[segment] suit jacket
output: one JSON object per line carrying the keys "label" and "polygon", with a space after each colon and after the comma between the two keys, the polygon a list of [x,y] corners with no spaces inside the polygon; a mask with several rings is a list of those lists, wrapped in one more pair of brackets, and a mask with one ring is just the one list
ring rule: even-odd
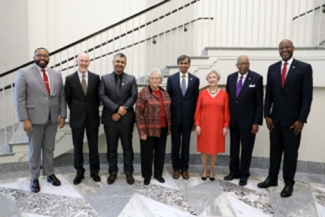
{"label": "suit jacket", "polygon": [[120,106],[127,106],[127,111],[126,115],[122,116],[119,121],[124,125],[133,125],[135,121],[135,115],[133,106],[136,102],[138,91],[136,82],[134,76],[124,73],[122,77],[121,84],[121,89],[119,95],[116,90],[114,73],[113,71],[112,73],[102,76],[99,88],[99,92],[98,92],[100,100],[103,103],[104,107],[102,114],[102,118],[101,121],[103,125],[109,126],[113,126],[117,123],[111,119],[112,115],[117,111]]}
{"label": "suit jacket", "polygon": [[252,124],[262,125],[263,119],[263,77],[257,73],[249,70],[246,77],[240,93],[237,99],[236,96],[236,89],[238,78],[239,72],[235,72],[229,75],[227,79],[226,91],[227,91],[229,96],[230,118],[230,127],[234,127],[237,123],[238,127],[242,129],[251,129]]}
{"label": "suit jacket", "polygon": [[180,72],[178,72],[168,77],[166,89],[171,99],[171,104],[172,124],[178,126],[182,125],[188,127],[192,127],[194,123],[194,115],[198,98],[199,92],[199,78],[190,73],[188,73],[189,78],[188,82],[188,86],[184,97],[182,94],[180,83]]}
{"label": "suit jacket", "polygon": [[265,103],[265,117],[271,117],[274,125],[279,124],[285,127],[290,127],[296,120],[306,123],[310,110],[312,100],[313,88],[312,68],[310,64],[294,59],[291,65],[285,80],[284,86],[281,85],[281,66],[282,62],[280,61],[270,66],[268,70]]}
{"label": "suit jacket", "polygon": [[83,128],[86,117],[90,120],[90,125],[95,128],[99,126],[100,123],[99,118],[99,106],[100,102],[99,100],[98,91],[100,80],[100,76],[89,71],[88,72],[87,95],[85,96],[83,91],[78,73],[78,70],[76,72],[66,77],[65,86],[65,95],[66,101],[70,110],[70,127],[74,129],[78,129]]}
{"label": "suit jacket", "polygon": [[18,71],[18,76],[16,80],[15,87],[15,91],[14,98],[16,110],[17,110],[18,120],[21,121],[29,119],[32,124],[45,124],[50,116],[52,123],[58,123],[59,116],[65,118],[66,116],[66,106],[63,83],[61,75],[58,71],[50,68],[47,69],[49,77],[50,83],[50,96],[49,96],[45,86],[44,81],[37,66],[34,63],[33,65],[23,68]]}

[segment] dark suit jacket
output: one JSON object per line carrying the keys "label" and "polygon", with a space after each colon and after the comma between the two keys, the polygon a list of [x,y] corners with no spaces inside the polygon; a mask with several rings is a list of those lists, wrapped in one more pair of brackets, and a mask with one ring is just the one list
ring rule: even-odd
{"label": "dark suit jacket", "polygon": [[119,121],[124,125],[133,125],[135,121],[135,115],[133,106],[136,101],[138,92],[136,81],[134,76],[124,73],[122,77],[121,85],[121,89],[119,95],[116,91],[116,87],[114,73],[115,72],[102,76],[98,93],[101,101],[103,103],[104,107],[102,114],[102,118],[101,121],[103,125],[109,126],[113,126],[117,123],[111,119],[112,115],[117,111],[120,106],[127,106],[127,114],[121,117]]}
{"label": "dark suit jacket", "polygon": [[180,85],[180,72],[178,72],[168,77],[167,83],[167,87],[166,89],[171,99],[171,104],[172,124],[178,126],[182,125],[188,127],[192,127],[194,123],[194,115],[197,101],[199,93],[199,79],[191,73],[187,73],[189,77],[187,90],[185,96],[183,97]]}
{"label": "dark suit jacket", "polygon": [[99,118],[99,103],[100,103],[98,95],[98,89],[100,81],[99,75],[93,73],[88,71],[87,97],[84,95],[79,76],[78,75],[78,71],[66,77],[65,86],[65,93],[66,101],[70,110],[70,127],[74,129],[78,129],[83,128],[86,115],[90,121],[91,127],[98,127],[100,123]]}
{"label": "dark suit jacket", "polygon": [[310,64],[299,61],[294,59],[291,65],[285,80],[284,87],[281,84],[281,61],[278,62],[270,66],[268,70],[265,103],[265,117],[271,117],[274,125],[279,124],[285,127],[290,127],[296,120],[306,123],[310,110],[312,100],[313,88],[312,68]]}
{"label": "dark suit jacket", "polygon": [[230,118],[230,127],[234,127],[237,123],[238,127],[242,129],[251,129],[252,124],[262,125],[263,119],[263,77],[255,72],[251,71],[247,71],[247,75],[238,98],[236,98],[236,90],[238,75],[239,72],[235,72],[229,75],[227,79],[226,91],[227,91],[229,96]]}

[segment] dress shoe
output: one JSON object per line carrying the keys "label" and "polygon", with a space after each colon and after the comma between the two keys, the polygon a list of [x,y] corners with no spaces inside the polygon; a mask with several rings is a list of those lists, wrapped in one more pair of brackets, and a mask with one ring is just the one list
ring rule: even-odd
{"label": "dress shoe", "polygon": [[207,178],[207,176],[205,177],[201,176],[201,178],[204,182]]}
{"label": "dress shoe", "polygon": [[215,177],[213,177],[209,176],[209,180],[212,181],[216,180],[215,179]]}
{"label": "dress shoe", "polygon": [[172,177],[175,179],[179,179],[180,173],[179,175],[179,171],[175,171],[177,170],[173,171],[173,173]]}
{"label": "dress shoe", "polygon": [[144,178],[144,185],[149,185],[150,183],[150,177],[148,178]]}
{"label": "dress shoe", "polygon": [[290,197],[292,194],[293,190],[293,186],[289,185],[285,185],[284,189],[282,190],[280,196],[283,197]]}
{"label": "dress shoe", "polygon": [[231,180],[240,178],[239,175],[230,174],[226,176],[225,175],[224,180],[229,181]]}
{"label": "dress shoe", "polygon": [[107,179],[107,183],[110,185],[114,183],[117,177],[117,175],[110,175]]}
{"label": "dress shoe", "polygon": [[267,188],[272,186],[276,186],[278,185],[277,180],[272,180],[268,178],[263,182],[257,184],[259,185],[256,185],[260,188]]}
{"label": "dress shoe", "polygon": [[54,186],[60,186],[61,184],[60,180],[53,174],[47,177],[47,181],[49,182]]}
{"label": "dress shoe", "polygon": [[244,186],[247,185],[247,179],[245,176],[244,178],[240,178],[239,183],[240,186]]}
{"label": "dress shoe", "polygon": [[38,179],[31,179],[30,186],[30,190],[35,193],[38,193],[40,191],[40,187]]}
{"label": "dress shoe", "polygon": [[182,175],[183,179],[189,179],[189,175],[188,171],[182,171]]}
{"label": "dress shoe", "polygon": [[100,176],[99,175],[95,175],[91,174],[90,176],[92,177],[93,181],[98,182],[102,181],[101,180]]}
{"label": "dress shoe", "polygon": [[127,175],[126,178],[127,182],[129,185],[133,185],[134,183],[134,179],[132,175]]}
{"label": "dress shoe", "polygon": [[158,179],[158,182],[163,183],[165,183],[165,181],[163,177],[161,176],[156,176],[154,177],[157,181]]}
{"label": "dress shoe", "polygon": [[73,184],[76,185],[80,184],[82,180],[83,178],[84,180],[84,175],[79,175],[81,176],[77,175],[73,181]]}

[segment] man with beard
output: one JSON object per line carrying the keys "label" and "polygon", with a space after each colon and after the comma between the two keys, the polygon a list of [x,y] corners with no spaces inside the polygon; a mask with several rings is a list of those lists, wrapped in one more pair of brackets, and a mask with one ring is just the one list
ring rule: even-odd
{"label": "man with beard", "polygon": [[134,179],[132,175],[134,170],[133,165],[134,154],[132,144],[132,136],[135,119],[135,115],[133,107],[136,101],[138,92],[135,77],[124,72],[126,65],[126,56],[122,53],[115,54],[112,62],[114,69],[112,73],[102,76],[99,89],[99,97],[104,106],[101,121],[104,126],[107,142],[107,158],[109,166],[109,176],[107,180],[107,184],[114,184],[118,172],[117,159],[117,154],[118,140],[121,139],[122,147],[123,148],[124,172],[126,176],[126,180],[129,185],[134,184]]}
{"label": "man with beard", "polygon": [[[50,59],[48,50],[44,48],[39,48],[35,50],[33,59],[35,64],[19,70],[17,79],[15,85],[15,104],[19,121],[22,121],[29,140],[29,163],[31,179],[30,186],[30,190],[36,193],[40,191],[40,187],[38,179],[40,175],[40,169],[42,164],[43,175],[47,176],[47,181],[56,186],[61,185],[60,180],[54,175],[53,156],[55,141],[55,137],[58,127],[63,128],[65,124],[66,112],[66,106],[63,83],[61,75],[58,71],[47,67]],[[41,164],[41,151],[43,158]]]}
{"label": "man with beard", "polygon": [[84,53],[80,53],[76,60],[78,66],[78,70],[72,74],[66,77],[65,88],[65,97],[70,110],[70,126],[72,130],[72,137],[74,148],[74,166],[77,171],[76,178],[72,181],[76,185],[80,183],[84,177],[85,170],[83,166],[84,162],[83,153],[83,146],[84,132],[86,131],[89,153],[89,159],[90,175],[95,182],[100,182],[101,178],[98,174],[100,168],[98,152],[98,133],[100,121],[99,120],[99,104],[98,89],[100,81],[100,76],[87,70],[90,63],[88,54]]}

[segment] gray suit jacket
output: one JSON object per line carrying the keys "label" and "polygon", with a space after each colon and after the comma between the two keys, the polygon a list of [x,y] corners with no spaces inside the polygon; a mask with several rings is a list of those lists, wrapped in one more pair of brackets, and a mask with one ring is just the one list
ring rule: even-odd
{"label": "gray suit jacket", "polygon": [[122,78],[121,85],[121,89],[119,95],[116,91],[116,87],[114,73],[115,72],[102,76],[98,92],[100,100],[103,103],[104,107],[101,120],[102,124],[109,126],[114,126],[117,122],[113,121],[111,117],[114,113],[118,110],[119,106],[127,106],[127,113],[125,116],[121,117],[119,121],[124,125],[133,125],[135,121],[135,117],[134,110],[133,106],[136,101],[138,92],[137,87],[136,81],[134,76],[124,73]]}
{"label": "gray suit jacket", "polygon": [[18,120],[21,121],[29,119],[32,124],[45,124],[47,121],[50,115],[52,123],[58,123],[59,116],[65,118],[66,116],[66,106],[63,83],[61,75],[58,71],[48,68],[48,71],[50,83],[50,97],[45,87],[43,79],[36,65],[34,63],[33,65],[23,68],[18,71],[18,76],[16,80],[15,87],[15,92],[14,96],[15,106],[17,110]]}

